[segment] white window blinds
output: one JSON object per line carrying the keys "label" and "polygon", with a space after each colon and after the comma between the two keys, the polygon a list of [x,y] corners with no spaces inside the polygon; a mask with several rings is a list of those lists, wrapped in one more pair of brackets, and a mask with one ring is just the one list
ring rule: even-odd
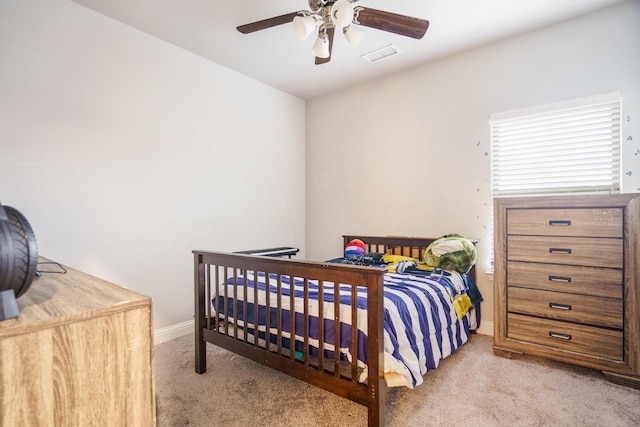
{"label": "white window blinds", "polygon": [[545,106],[491,115],[491,145],[492,193],[494,197],[499,196],[566,193],[577,192],[618,192],[620,187],[620,117],[621,95],[617,92]]}

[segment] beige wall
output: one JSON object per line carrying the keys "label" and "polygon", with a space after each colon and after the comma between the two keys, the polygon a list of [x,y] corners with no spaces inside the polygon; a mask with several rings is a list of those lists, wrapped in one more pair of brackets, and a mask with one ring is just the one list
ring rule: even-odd
{"label": "beige wall", "polygon": [[[326,259],[340,254],[342,242],[339,236],[346,233],[434,236],[456,232],[480,239],[478,265],[481,273],[490,269],[491,211],[489,115],[493,113],[612,91],[621,91],[623,98],[623,187],[625,192],[640,191],[640,80],[640,1],[630,1],[609,9],[501,42],[440,60],[409,71],[312,100],[307,104],[306,209],[307,256],[312,259]],[[492,320],[493,301],[491,276],[480,273],[479,286],[487,302],[483,306],[484,320]]]}
{"label": "beige wall", "polygon": [[0,2],[0,201],[23,212],[34,229],[42,255],[154,297],[154,327],[158,329],[193,319],[193,249],[236,250],[275,245],[294,245],[304,249],[304,174],[305,102],[68,1],[4,0]]}

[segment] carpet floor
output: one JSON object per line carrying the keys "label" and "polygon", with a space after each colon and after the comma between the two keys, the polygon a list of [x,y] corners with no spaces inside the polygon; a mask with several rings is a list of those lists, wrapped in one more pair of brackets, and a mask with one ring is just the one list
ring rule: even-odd
{"label": "carpet floor", "polygon": [[[440,364],[439,368],[425,374],[424,383],[415,389],[392,388],[387,397],[385,425],[394,427],[415,426],[602,426],[613,427],[640,426],[640,391],[608,382],[599,371],[529,356],[514,360],[494,356],[492,350],[493,338],[488,336],[473,335],[470,342]],[[157,399],[157,419],[159,427],[192,426],[347,426],[367,426],[367,408],[207,343],[207,372],[201,376],[194,371],[194,339],[192,334],[155,346],[155,375]]]}

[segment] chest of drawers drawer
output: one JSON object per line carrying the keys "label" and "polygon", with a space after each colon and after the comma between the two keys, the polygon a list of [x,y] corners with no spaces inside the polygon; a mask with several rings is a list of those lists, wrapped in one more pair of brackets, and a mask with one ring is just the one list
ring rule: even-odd
{"label": "chest of drawers drawer", "polygon": [[508,290],[508,299],[507,303],[509,312],[524,314],[553,319],[618,329],[623,329],[623,304],[621,299],[609,298],[532,289],[511,287]]}
{"label": "chest of drawers drawer", "polygon": [[520,340],[570,351],[619,361],[623,360],[623,335],[621,331],[576,324],[554,320],[540,318],[510,313],[507,316],[508,329],[507,338]]}
{"label": "chest of drawers drawer", "polygon": [[558,264],[622,268],[623,264],[623,239],[612,238],[572,237],[508,235],[507,240],[508,249],[506,258],[510,261],[521,261]]}
{"label": "chest of drawers drawer", "polygon": [[507,265],[507,287],[513,287],[530,288],[544,290],[622,299],[623,295],[623,273],[621,269],[601,268],[556,264],[549,264],[509,261]]}
{"label": "chest of drawers drawer", "polygon": [[508,211],[507,234],[558,236],[579,236],[602,237],[622,237],[622,220],[623,210],[618,208],[570,209],[515,209]]}

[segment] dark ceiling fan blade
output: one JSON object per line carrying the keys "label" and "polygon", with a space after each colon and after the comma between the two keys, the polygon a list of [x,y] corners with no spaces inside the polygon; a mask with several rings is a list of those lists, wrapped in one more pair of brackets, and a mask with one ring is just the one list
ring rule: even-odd
{"label": "dark ceiling fan blade", "polygon": [[282,15],[243,25],[237,27],[238,31],[244,34],[252,33],[253,32],[270,28],[276,26],[288,23],[292,21],[294,17],[299,15],[299,12],[293,12],[288,14]]}
{"label": "dark ceiling fan blade", "polygon": [[329,57],[325,58],[321,58],[317,57],[315,59],[315,64],[318,65],[322,64],[327,63],[331,60],[331,58],[333,43],[334,38],[335,28],[328,28],[327,31],[326,29],[329,43]]}
{"label": "dark ceiling fan blade", "polygon": [[424,36],[429,26],[429,21],[422,19],[393,13],[380,10],[362,7],[356,8],[357,13],[354,22],[361,25],[413,38],[420,39]]}

